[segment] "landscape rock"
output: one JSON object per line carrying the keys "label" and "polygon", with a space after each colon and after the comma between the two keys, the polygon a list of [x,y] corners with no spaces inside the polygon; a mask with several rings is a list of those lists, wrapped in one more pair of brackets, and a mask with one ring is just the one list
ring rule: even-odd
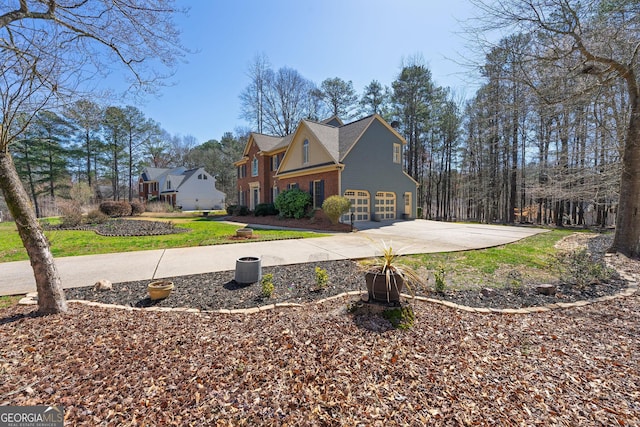
{"label": "landscape rock", "polygon": [[102,279],[95,283],[93,287],[94,291],[105,291],[112,290],[113,286],[111,281],[104,279]]}
{"label": "landscape rock", "polygon": [[481,294],[485,297],[489,298],[495,296],[497,292],[496,291],[495,289],[491,288],[484,288],[481,290]]}
{"label": "landscape rock", "polygon": [[557,289],[556,285],[550,284],[541,284],[536,286],[536,290],[538,294],[547,295],[553,295],[555,294]]}

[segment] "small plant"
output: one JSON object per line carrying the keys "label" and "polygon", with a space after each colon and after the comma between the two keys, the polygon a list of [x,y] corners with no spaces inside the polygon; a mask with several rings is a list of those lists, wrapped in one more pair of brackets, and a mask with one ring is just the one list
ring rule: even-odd
{"label": "small plant", "polygon": [[523,292],[523,280],[522,275],[519,271],[515,270],[511,270],[508,274],[509,281],[508,286],[515,294]]}
{"label": "small plant", "polygon": [[559,253],[558,257],[561,273],[561,280],[566,283],[573,284],[580,288],[584,288],[591,283],[606,280],[613,276],[614,273],[609,269],[605,267],[600,263],[593,260],[590,254],[585,248],[576,251]]}
{"label": "small plant", "polygon": [[399,329],[405,330],[410,328],[414,325],[415,321],[415,314],[411,306],[406,306],[397,308],[385,310],[381,315],[390,322],[394,328]]}
{"label": "small plant", "polygon": [[351,207],[351,203],[349,199],[342,196],[335,195],[329,197],[324,201],[322,205],[322,209],[327,217],[328,217],[332,224],[336,224],[341,216],[346,213],[348,213]]}
{"label": "small plant", "polygon": [[399,254],[393,249],[392,245],[382,241],[382,256],[373,260],[373,266],[367,268],[365,276],[370,296],[375,300],[382,300],[375,294],[385,293],[378,284],[377,276],[381,276],[384,281],[382,285],[386,290],[386,302],[399,302],[399,295],[402,290],[402,285],[406,287],[413,298],[415,296],[414,285],[420,285],[425,282],[416,271],[410,267],[402,264],[398,262]]}
{"label": "small plant", "polygon": [[324,289],[326,288],[328,284],[329,278],[328,274],[326,270],[321,268],[318,266],[316,266],[315,269],[316,285],[318,289]]}
{"label": "small plant", "polygon": [[434,273],[435,284],[434,288],[435,292],[442,294],[445,290],[446,286],[445,275],[446,273],[444,264],[439,264]]}
{"label": "small plant", "polygon": [[269,273],[264,275],[263,276],[261,280],[262,294],[265,298],[269,298],[273,295],[275,288],[273,281],[273,274]]}

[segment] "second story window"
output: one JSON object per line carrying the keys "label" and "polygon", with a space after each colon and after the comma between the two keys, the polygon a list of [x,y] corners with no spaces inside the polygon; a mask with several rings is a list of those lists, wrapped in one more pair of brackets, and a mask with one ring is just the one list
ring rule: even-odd
{"label": "second story window", "polygon": [[258,176],[258,160],[255,156],[252,161],[252,175],[253,177]]}
{"label": "second story window", "polygon": [[305,138],[303,145],[303,164],[305,164],[309,163],[309,141],[306,139]]}
{"label": "second story window", "polygon": [[172,181],[168,180],[166,182],[166,189],[169,190],[172,188],[171,182]]}
{"label": "second story window", "polygon": [[280,163],[280,156],[281,155],[277,154],[272,157],[272,171],[277,171],[278,168]]}
{"label": "second story window", "polygon": [[401,145],[396,143],[394,143],[393,146],[393,162],[399,164],[401,163]]}

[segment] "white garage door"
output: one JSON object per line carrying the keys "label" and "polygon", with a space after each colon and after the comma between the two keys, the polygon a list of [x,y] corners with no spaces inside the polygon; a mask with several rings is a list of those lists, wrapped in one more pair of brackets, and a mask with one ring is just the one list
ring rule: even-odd
{"label": "white garage door", "polygon": [[[345,190],[344,196],[351,201],[351,210],[354,214],[354,221],[368,221],[370,218],[370,196],[367,191],[357,190]],[[350,213],[343,216],[343,222],[350,222]]]}
{"label": "white garage door", "polygon": [[387,220],[396,218],[396,197],[395,193],[391,192],[377,192],[375,198],[375,216],[377,220]]}

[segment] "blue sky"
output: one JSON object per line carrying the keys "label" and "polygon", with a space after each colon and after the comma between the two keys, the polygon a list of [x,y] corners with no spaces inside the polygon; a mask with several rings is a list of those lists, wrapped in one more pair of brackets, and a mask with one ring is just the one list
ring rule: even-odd
{"label": "blue sky", "polygon": [[170,134],[193,135],[200,144],[210,139],[220,139],[223,133],[248,124],[238,117],[240,113],[239,95],[249,83],[246,71],[256,54],[266,54],[273,69],[290,67],[318,85],[326,78],[339,77],[346,81],[351,80],[358,95],[374,78],[389,87],[399,72],[402,60],[420,54],[431,70],[435,84],[452,87],[458,94],[469,96],[476,90],[469,80],[468,70],[455,63],[473,54],[466,49],[460,22],[470,16],[472,9],[467,0],[319,0],[241,0],[229,1],[207,0],[181,1],[191,9],[187,16],[181,16],[177,22],[182,31],[183,44],[195,53],[189,54],[171,81],[173,85],[161,89],[159,97],[149,97],[140,107],[148,117],[158,121]]}

